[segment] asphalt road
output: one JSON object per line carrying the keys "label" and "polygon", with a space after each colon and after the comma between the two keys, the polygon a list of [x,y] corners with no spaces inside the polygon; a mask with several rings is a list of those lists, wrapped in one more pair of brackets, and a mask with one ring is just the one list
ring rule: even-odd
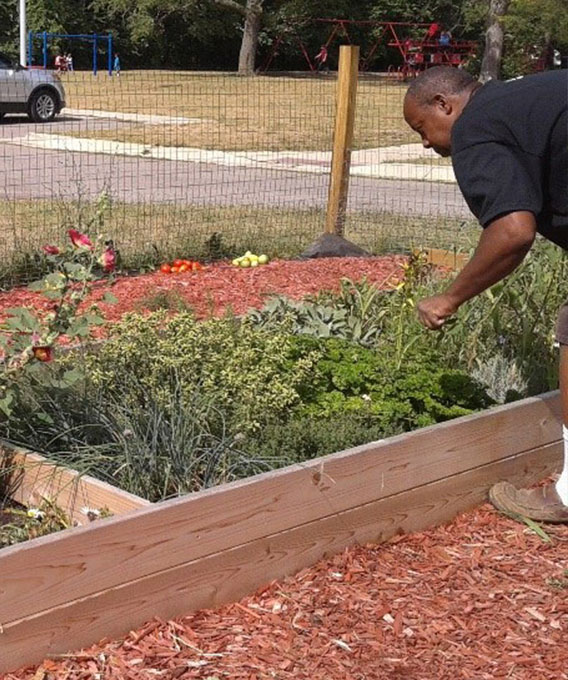
{"label": "asphalt road", "polygon": [[[113,120],[62,116],[52,124],[38,125],[28,122],[25,117],[10,116],[0,122],[0,163],[4,176],[1,200],[94,197],[106,188],[114,200],[130,203],[170,203],[182,205],[249,205],[286,208],[320,208],[326,205],[329,179],[326,174],[267,169],[262,167],[225,166],[211,163],[186,162],[101,154],[46,150],[7,143],[11,139],[34,133],[45,134],[99,128],[111,129],[128,123]],[[455,184],[351,177],[348,210],[397,213],[401,215],[420,216],[469,217],[470,213]]]}

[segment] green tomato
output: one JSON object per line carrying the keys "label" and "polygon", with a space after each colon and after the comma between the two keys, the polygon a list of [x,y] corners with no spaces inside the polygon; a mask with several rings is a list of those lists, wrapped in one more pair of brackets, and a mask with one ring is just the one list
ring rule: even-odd
{"label": "green tomato", "polygon": [[232,260],[233,267],[234,266],[239,266],[241,261],[241,259],[240,258],[236,258]]}
{"label": "green tomato", "polygon": [[259,264],[264,265],[268,263],[269,261],[269,257],[265,254],[261,254],[258,258],[258,260]]}
{"label": "green tomato", "polygon": [[243,257],[240,262],[239,265],[239,266],[243,268],[247,268],[251,266],[251,262],[248,257]]}

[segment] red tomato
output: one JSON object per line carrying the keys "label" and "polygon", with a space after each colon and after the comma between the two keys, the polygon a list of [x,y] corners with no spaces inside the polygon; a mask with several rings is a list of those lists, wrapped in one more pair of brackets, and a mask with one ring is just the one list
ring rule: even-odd
{"label": "red tomato", "polygon": [[192,263],[190,260],[184,259],[183,261],[183,265],[185,265],[190,268]]}
{"label": "red tomato", "polygon": [[173,266],[178,267],[180,267],[185,262],[181,259],[175,259],[173,262]]}
{"label": "red tomato", "polygon": [[163,273],[167,274],[171,273],[172,268],[171,268],[170,264],[166,263],[165,263],[161,265],[160,270]]}
{"label": "red tomato", "polygon": [[179,273],[180,269],[180,267],[175,265],[171,267],[171,272],[172,274],[176,274]]}
{"label": "red tomato", "polygon": [[199,262],[195,261],[192,263],[191,269],[192,267],[192,271],[198,271],[202,268]]}
{"label": "red tomato", "polygon": [[184,263],[179,268],[179,272],[181,273],[189,271],[190,268]]}

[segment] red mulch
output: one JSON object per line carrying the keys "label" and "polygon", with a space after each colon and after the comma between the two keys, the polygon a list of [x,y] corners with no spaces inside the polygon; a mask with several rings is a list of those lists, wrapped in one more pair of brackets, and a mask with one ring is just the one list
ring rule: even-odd
{"label": "red mulch", "polygon": [[[175,292],[192,308],[198,318],[222,315],[229,307],[237,314],[242,314],[252,307],[261,307],[269,294],[280,294],[297,299],[320,290],[334,290],[338,288],[340,279],[344,277],[357,281],[366,276],[369,281],[384,287],[391,285],[401,276],[401,265],[406,259],[400,256],[384,256],[369,258],[325,258],[306,261],[273,261],[266,265],[251,269],[240,269],[225,263],[215,263],[198,272],[169,275],[158,272],[132,277],[118,277],[110,290],[119,302],[112,305],[101,303],[100,309],[107,320],[115,321],[128,311],[143,311],[146,300],[157,294],[165,292]],[[30,292],[24,287],[0,293],[0,313],[9,307],[23,306],[48,311],[52,303],[39,294]],[[87,304],[99,301],[109,286],[105,283],[98,283]]]}
{"label": "red mulch", "polygon": [[553,542],[546,543],[529,529],[484,507],[460,516],[451,524],[421,533],[396,538],[380,546],[353,547],[290,578],[272,584],[235,604],[169,621],[154,620],[120,640],[104,642],[76,654],[4,676],[4,680],[78,680],[83,678],[107,680],[193,679],[214,680],[461,680],[566,680],[568,676],[568,574],[568,527],[546,527]]}

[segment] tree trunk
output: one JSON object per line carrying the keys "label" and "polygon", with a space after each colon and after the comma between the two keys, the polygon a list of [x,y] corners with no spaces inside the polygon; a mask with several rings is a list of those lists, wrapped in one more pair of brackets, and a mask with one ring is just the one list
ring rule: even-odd
{"label": "tree trunk", "polygon": [[501,19],[507,12],[511,0],[490,0],[488,23],[486,34],[484,53],[481,66],[480,81],[484,83],[493,79],[499,79],[502,59],[504,34]]}
{"label": "tree trunk", "polygon": [[239,56],[238,71],[239,75],[253,75],[255,71],[255,62],[258,45],[258,38],[261,24],[262,12],[262,0],[247,0],[243,36]]}

